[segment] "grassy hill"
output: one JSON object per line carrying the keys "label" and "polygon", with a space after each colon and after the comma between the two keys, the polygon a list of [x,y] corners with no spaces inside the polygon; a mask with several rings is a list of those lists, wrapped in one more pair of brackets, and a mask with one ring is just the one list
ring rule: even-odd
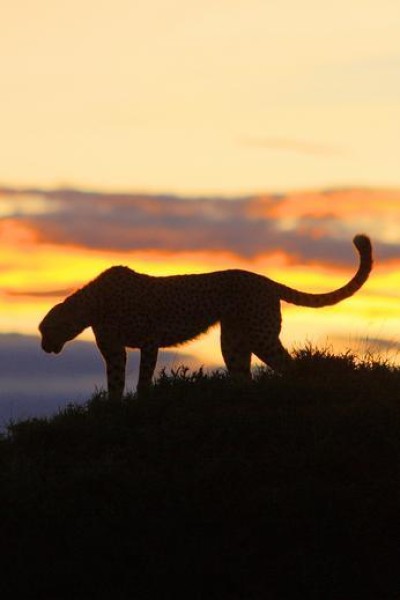
{"label": "grassy hill", "polygon": [[304,598],[348,600],[356,598],[393,599],[400,595],[399,549],[400,543],[400,368],[371,359],[360,361],[350,354],[335,357],[327,351],[299,350],[291,372],[282,378],[260,369],[251,385],[232,382],[222,373],[191,373],[182,368],[170,375],[163,373],[146,397],[127,396],[120,403],[112,403],[100,392],[83,407],[72,406],[49,420],[31,420],[10,425],[7,434],[0,439],[0,593],[3,598],[25,597],[51,599],[176,599],[180,594],[189,599],[285,599]]}

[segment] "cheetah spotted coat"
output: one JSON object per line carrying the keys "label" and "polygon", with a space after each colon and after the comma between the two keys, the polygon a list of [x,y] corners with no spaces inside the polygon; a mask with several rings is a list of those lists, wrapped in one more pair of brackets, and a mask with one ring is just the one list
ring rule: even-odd
{"label": "cheetah spotted coat", "polygon": [[230,375],[251,379],[251,355],[254,354],[275,370],[282,371],[292,359],[279,340],[281,325],[280,301],[316,308],[334,304],[352,295],[364,284],[372,268],[372,252],[369,238],[359,234],[353,241],[360,256],[359,268],[353,278],[344,286],[333,292],[318,294],[304,293],[273,281],[266,277],[242,270],[228,270],[204,274],[161,277],[154,277],[137,273],[125,266],[114,266],[100,274],[97,278],[52,308],[40,324],[39,329],[42,335],[42,349],[47,352],[59,353],[66,342],[73,339],[88,327],[92,327],[98,347],[106,363],[109,396],[115,399],[122,398],[125,382],[126,347],[141,349],[141,355],[138,391],[148,387],[152,380],[159,348],[174,346],[195,338],[217,322],[221,323],[221,351]]}

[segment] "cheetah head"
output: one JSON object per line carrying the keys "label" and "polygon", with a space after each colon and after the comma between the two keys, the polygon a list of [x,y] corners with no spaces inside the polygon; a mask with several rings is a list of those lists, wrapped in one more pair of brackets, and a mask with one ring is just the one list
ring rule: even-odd
{"label": "cheetah head", "polygon": [[75,319],[69,306],[64,302],[54,306],[47,314],[39,325],[39,330],[42,336],[42,348],[45,352],[59,354],[66,342],[75,338],[83,329]]}

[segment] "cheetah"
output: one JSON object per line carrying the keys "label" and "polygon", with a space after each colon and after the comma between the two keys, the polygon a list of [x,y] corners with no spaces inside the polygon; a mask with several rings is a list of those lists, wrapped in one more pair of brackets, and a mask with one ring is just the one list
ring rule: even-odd
{"label": "cheetah", "polygon": [[282,373],[293,359],[280,342],[281,317],[280,300],[300,306],[317,308],[335,304],[352,295],[365,283],[372,268],[372,251],[370,239],[364,235],[356,235],[353,241],[359,255],[359,267],[352,279],[343,287],[328,293],[305,293],[276,282],[264,276],[243,270],[229,270],[207,273],[156,277],[138,273],[125,266],[113,266],[50,310],[39,325],[43,350],[48,353],[60,353],[65,343],[75,338],[87,327],[92,327],[98,348],[105,361],[109,398],[117,400],[122,397],[125,385],[126,347],[140,349],[141,355],[137,392],[142,392],[151,384],[159,349],[182,344],[197,337],[219,321],[221,328],[221,350],[228,372],[235,377],[251,380],[251,359],[252,353],[274,370]]}

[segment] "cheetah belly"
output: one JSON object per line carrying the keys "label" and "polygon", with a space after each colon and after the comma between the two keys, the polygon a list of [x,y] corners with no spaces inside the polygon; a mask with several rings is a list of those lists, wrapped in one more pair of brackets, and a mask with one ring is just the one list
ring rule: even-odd
{"label": "cheetah belly", "polygon": [[159,347],[166,347],[178,345],[195,338],[199,335],[204,332],[218,320],[218,316],[203,314],[202,310],[197,315],[187,314],[183,311],[177,311],[173,312],[167,311],[163,314],[159,312],[155,314],[150,311],[141,311],[136,313],[134,319],[121,319],[118,327],[119,333],[118,337],[125,346],[133,348],[140,348],[150,344]]}

